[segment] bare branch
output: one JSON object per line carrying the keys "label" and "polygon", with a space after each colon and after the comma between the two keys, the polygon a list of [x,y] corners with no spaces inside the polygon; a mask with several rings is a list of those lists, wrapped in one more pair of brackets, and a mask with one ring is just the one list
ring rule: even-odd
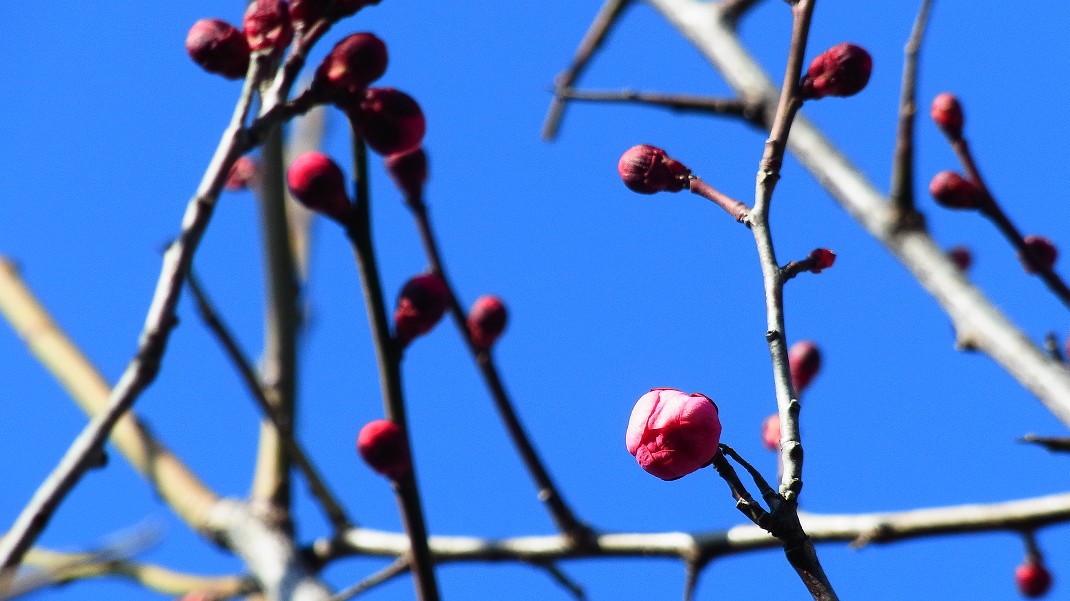
{"label": "bare branch", "polygon": [[899,108],[899,118],[892,169],[892,181],[889,195],[896,215],[896,219],[898,227],[921,227],[923,223],[914,206],[914,127],[917,107],[916,100],[917,66],[918,58],[932,0],[923,0],[918,13],[909,39],[904,50],[904,61]]}
{"label": "bare branch", "polygon": [[557,96],[562,99],[592,102],[604,102],[611,103],[618,102],[644,104],[662,107],[681,112],[692,112],[741,118],[751,124],[763,129],[767,129],[766,113],[767,107],[759,101],[742,100],[683,94],[673,94],[627,90],[617,91],[595,91],[566,88],[556,90]]}

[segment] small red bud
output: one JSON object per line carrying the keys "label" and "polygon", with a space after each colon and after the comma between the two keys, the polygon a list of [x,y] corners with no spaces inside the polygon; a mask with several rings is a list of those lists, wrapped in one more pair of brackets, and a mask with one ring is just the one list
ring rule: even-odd
{"label": "small red bud", "polygon": [[368,423],[360,430],[356,444],[358,451],[366,463],[376,472],[393,480],[399,479],[407,475],[411,470],[411,459],[405,434],[397,424],[392,421],[379,419]]}
{"label": "small red bud", "polygon": [[336,163],[324,154],[317,152],[306,152],[297,158],[291,165],[287,174],[287,183],[292,196],[299,202],[311,210],[321,213],[340,221],[344,220],[350,208],[350,203],[345,188],[345,177]]}
{"label": "small red bud", "polygon": [[691,172],[686,166],[668,156],[664,150],[648,144],[641,144],[632,147],[623,153],[618,162],[618,172],[624,184],[632,191],[643,194],[652,194],[663,191],[676,192],[689,188],[689,179]]}
{"label": "small red bud", "polygon": [[216,19],[201,19],[194,24],[189,31],[185,43],[187,52],[196,63],[208,72],[218,74],[230,79],[239,79],[244,77],[247,71],[249,62],[249,49],[244,37],[235,27],[224,21]]}
{"label": "small red bud", "polygon": [[793,387],[798,397],[810,384],[821,368],[821,354],[816,344],[809,340],[803,340],[794,344],[789,350],[788,356],[790,373]]}
{"label": "small red bud", "polygon": [[936,96],[931,105],[930,116],[941,131],[954,140],[961,138],[964,121],[964,115],[959,101],[955,95],[945,92]]}
{"label": "small red bud", "polygon": [[269,50],[273,54],[279,54],[289,45],[293,37],[293,30],[288,5],[285,0],[254,0],[248,5],[243,18],[243,33],[251,51]]}
{"label": "small red bud", "polygon": [[257,161],[252,157],[247,155],[243,155],[236,160],[229,171],[224,186],[228,191],[239,191],[255,185],[259,175],[259,166]]}
{"label": "small red bud", "polygon": [[935,175],[931,181],[929,188],[930,193],[938,204],[947,208],[956,209],[975,209],[982,205],[983,196],[979,188],[973,183],[953,171],[942,171]]}
{"label": "small red bud", "polygon": [[412,151],[401,154],[392,154],[386,158],[386,168],[396,186],[404,193],[407,198],[418,199],[422,196],[423,188],[428,176],[428,168],[426,154],[422,148],[418,148]]}
{"label": "small red bud", "polygon": [[368,88],[358,107],[348,112],[359,134],[373,150],[382,155],[400,154],[418,148],[423,140],[426,128],[425,117],[419,105],[411,96],[393,88]]}
{"label": "small red bud", "polygon": [[762,443],[765,448],[771,451],[777,451],[780,447],[780,442],[781,432],[779,415],[775,413],[766,418],[763,422],[761,431]]}
{"label": "small red bud", "polygon": [[960,270],[965,271],[969,269],[972,264],[972,252],[965,246],[960,245],[949,249],[947,253],[949,258],[958,266]]}
{"label": "small red bud", "polygon": [[507,319],[506,309],[500,298],[492,295],[486,295],[477,299],[467,317],[467,327],[473,344],[480,350],[488,350],[503,333]]}
{"label": "small red bud", "polygon": [[645,394],[638,400],[631,413],[626,434],[626,446],[642,468],[649,473],[664,480],[675,480],[691,473],[709,464],[719,451],[719,440],[722,429],[717,407],[709,397],[699,393],[688,394],[672,388],[656,388]]}
{"label": "small red bud", "polygon": [[850,43],[841,43],[827,50],[815,58],[810,65],[807,73],[800,82],[800,91],[803,99],[815,99],[827,96],[837,96],[842,97],[851,96],[861,91],[867,85],[872,69],[872,58],[865,49]]}
{"label": "small red bud", "polygon": [[1015,569],[1015,582],[1020,593],[1026,598],[1038,598],[1043,596],[1050,590],[1052,583],[1052,575],[1041,562],[1038,558],[1028,558]]}
{"label": "small red bud", "polygon": [[810,272],[815,273],[820,273],[825,269],[832,267],[836,259],[836,255],[828,249],[823,248],[819,248],[810,252],[809,257],[813,262],[813,267],[811,267]]}
{"label": "small red bud", "polygon": [[402,346],[408,345],[414,338],[426,334],[436,325],[443,315],[449,301],[449,292],[444,282],[439,276],[427,273],[413,277],[404,285],[399,295],[394,315],[395,335]]}
{"label": "small red bud", "polygon": [[316,70],[312,86],[320,90],[333,100],[345,106],[360,101],[360,96],[368,85],[382,76],[387,67],[387,48],[379,38],[370,33],[357,33],[348,36],[335,45]]}
{"label": "small red bud", "polygon": [[331,0],[289,0],[289,13],[294,27],[300,29],[304,29],[322,17],[325,13],[327,7],[331,2]]}
{"label": "small red bud", "polygon": [[1019,252],[1019,257],[1027,273],[1033,274],[1042,271],[1051,270],[1057,260],[1058,254],[1058,250],[1052,241],[1042,236],[1036,235],[1028,235],[1023,240],[1026,246],[1039,263],[1039,265]]}

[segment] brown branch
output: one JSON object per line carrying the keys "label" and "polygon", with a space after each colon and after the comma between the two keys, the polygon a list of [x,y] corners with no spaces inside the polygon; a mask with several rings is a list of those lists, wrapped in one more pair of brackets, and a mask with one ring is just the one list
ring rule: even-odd
{"label": "brown branch", "polygon": [[669,109],[680,112],[692,112],[742,118],[747,122],[762,129],[768,128],[765,105],[760,101],[719,98],[698,95],[645,92],[628,90],[610,91],[574,90],[569,87],[555,91],[560,99],[593,102],[645,104]]}
{"label": "brown branch", "polygon": [[916,17],[910,37],[904,49],[904,57],[898,125],[892,168],[892,180],[889,194],[895,216],[897,227],[904,228],[925,227],[922,215],[916,211],[914,200],[914,128],[917,108],[916,99],[917,69],[918,57],[927,22],[932,0],[923,0]]}
{"label": "brown branch", "polygon": [[1045,448],[1050,451],[1063,453],[1070,452],[1070,437],[1045,437],[1032,434],[1027,434],[1020,439],[1023,442],[1036,444]]}

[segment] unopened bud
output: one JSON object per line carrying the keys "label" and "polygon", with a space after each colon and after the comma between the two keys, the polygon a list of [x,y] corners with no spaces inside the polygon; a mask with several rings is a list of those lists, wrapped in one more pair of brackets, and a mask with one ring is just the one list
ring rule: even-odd
{"label": "unopened bud", "polygon": [[426,128],[425,117],[419,105],[411,96],[393,88],[368,88],[358,106],[346,108],[359,134],[374,151],[384,156],[402,153],[418,148],[423,140]]}
{"label": "unopened bud", "polygon": [[943,171],[936,174],[930,182],[929,191],[938,204],[946,208],[957,209],[975,209],[981,206],[983,202],[983,195],[981,191],[975,184],[952,171]]}
{"label": "unopened bud", "polygon": [[972,252],[965,246],[960,245],[952,248],[947,251],[948,257],[963,271],[967,271],[972,264]]}
{"label": "unopened bud", "polygon": [[1016,567],[1014,574],[1017,588],[1024,597],[1031,598],[1038,598],[1043,596],[1050,590],[1052,583],[1052,576],[1038,557],[1027,557],[1023,563]]}
{"label": "unopened bud", "polygon": [[444,281],[437,275],[428,273],[413,277],[404,285],[399,295],[394,315],[395,334],[401,346],[406,346],[415,338],[430,332],[442,317],[449,302],[449,292]]}
{"label": "unopened bud", "polygon": [[422,197],[423,188],[428,176],[428,167],[426,154],[421,147],[406,153],[389,155],[385,161],[387,170],[395,184],[404,194],[407,198],[418,199]]}
{"label": "unopened bud", "polygon": [[945,92],[936,96],[931,105],[930,115],[933,121],[943,133],[954,140],[961,138],[964,121],[964,115],[959,101],[955,95]]}
{"label": "unopened bud", "polygon": [[649,473],[664,480],[674,480],[689,474],[709,464],[719,451],[719,438],[722,430],[717,407],[710,398],[699,393],[688,394],[672,388],[658,388],[646,393],[638,400],[631,413],[626,434],[626,446],[642,468]]}
{"label": "unopened bud", "polygon": [[813,261],[813,265],[809,271],[813,273],[820,273],[825,269],[832,267],[836,259],[836,255],[828,249],[824,248],[818,248],[809,253],[808,258]]}
{"label": "unopened bud", "polygon": [[1032,259],[1019,252],[1019,257],[1026,272],[1031,274],[1051,270],[1057,260],[1058,254],[1057,248],[1051,240],[1042,236],[1036,235],[1028,235],[1023,240],[1026,246],[1038,263],[1034,263]]}
{"label": "unopened bud", "polygon": [[500,298],[492,295],[486,295],[477,299],[467,317],[467,327],[473,344],[480,350],[486,350],[490,348],[503,332],[507,321],[507,313],[504,305]]}
{"label": "unopened bud", "polygon": [[763,422],[761,432],[762,443],[765,448],[771,451],[777,451],[780,447],[781,432],[779,415],[775,413],[766,418]]}
{"label": "unopened bud", "polygon": [[663,191],[677,192],[688,188],[691,171],[681,163],[668,156],[664,150],[648,144],[641,144],[632,147],[623,153],[618,162],[618,172],[624,184],[632,191],[643,194],[652,194]]}
{"label": "unopened bud", "polygon": [[345,177],[336,163],[324,154],[315,151],[302,154],[291,165],[287,174],[287,183],[292,196],[299,202],[311,210],[321,213],[340,221],[344,221],[351,206],[346,192]]}
{"label": "unopened bud", "polygon": [[816,344],[809,340],[803,340],[793,344],[788,353],[789,369],[793,387],[797,396],[801,395],[804,390],[808,387],[820,370],[821,364],[821,354]]}
{"label": "unopened bud", "polygon": [[202,68],[211,73],[219,74],[230,79],[239,79],[244,77],[248,68],[250,52],[246,40],[238,29],[226,22],[218,19],[201,19],[194,24],[189,31],[185,43],[186,49],[191,58]]}
{"label": "unopened bud", "polygon": [[247,155],[243,155],[236,160],[229,171],[224,186],[228,191],[238,191],[255,186],[259,176],[259,166],[257,160]]}
{"label": "unopened bud", "polygon": [[243,33],[251,51],[269,51],[273,54],[279,54],[291,43],[293,36],[293,30],[288,5],[285,0],[254,0],[248,5],[243,18]]}
{"label": "unopened bud", "polygon": [[837,96],[842,97],[851,96],[861,91],[867,85],[872,69],[872,58],[865,49],[850,43],[841,43],[827,50],[812,61],[807,72],[800,84],[800,91],[803,99],[815,99],[827,96]]}
{"label": "unopened bud", "polygon": [[407,475],[411,470],[411,458],[405,434],[395,422],[381,419],[367,423],[360,431],[357,440],[357,449],[364,461],[376,472],[393,480],[397,480]]}
{"label": "unopened bud", "polygon": [[370,33],[357,33],[348,36],[335,45],[317,69],[312,84],[313,88],[319,90],[330,99],[344,106],[359,102],[364,89],[372,82],[382,76],[387,67],[387,48],[379,38]]}

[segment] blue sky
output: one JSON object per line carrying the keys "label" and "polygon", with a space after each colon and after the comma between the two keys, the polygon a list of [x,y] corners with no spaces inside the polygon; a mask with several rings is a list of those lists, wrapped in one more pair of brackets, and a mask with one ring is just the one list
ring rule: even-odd
{"label": "blue sky", "polygon": [[[742,523],[724,484],[709,470],[668,484],[641,472],[624,448],[624,430],[632,403],[651,386],[701,391],[719,403],[726,441],[773,477],[776,459],[760,446],[759,423],[774,409],[758,266],[749,232],[692,195],[635,196],[620,184],[614,167],[621,151],[641,141],[662,146],[727,194],[749,201],[764,136],[732,120],[682,116],[642,107],[578,105],[569,109],[559,141],[547,144],[538,138],[552,77],[564,67],[600,3],[417,3],[385,0],[332,32],[311,63],[345,33],[372,30],[389,44],[390,67],[382,82],[413,94],[427,114],[431,177],[427,194],[449,271],[466,305],[485,292],[503,296],[511,311],[510,326],[495,352],[519,411],[569,501],[585,520],[606,531],[712,530]],[[241,84],[205,74],[186,57],[182,42],[191,23],[204,16],[239,21],[242,3],[194,1],[139,8],[120,2],[5,5],[0,123],[8,148],[0,168],[0,254],[17,260],[27,281],[67,331],[113,381],[132,354],[159,268],[161,248],[171,237],[227,120]],[[774,236],[782,262],[826,246],[839,254],[834,269],[790,282],[786,297],[788,337],[815,339],[825,352],[825,368],[806,397],[803,427],[807,456],[803,508],[818,513],[850,513],[1015,499],[1067,490],[1066,460],[1014,442],[1023,433],[1063,434],[1066,428],[986,357],[955,352],[949,321],[909,275],[854,223],[797,163],[789,159],[774,202]],[[974,2],[938,1],[922,58],[919,94],[923,107],[940,91],[955,91],[965,103],[968,136],[988,183],[1020,228],[1070,248],[1066,195],[1067,82],[1069,13],[1057,2],[979,11]],[[404,367],[419,472],[432,533],[499,536],[552,532],[456,331],[445,323],[408,352]],[[352,449],[359,426],[381,416],[370,341],[351,254],[338,227],[318,222],[307,299],[311,322],[301,350],[300,435],[362,525],[399,528],[388,485],[363,465]],[[256,411],[186,299],[160,376],[136,409],[208,484],[225,495],[244,495],[254,451]],[[840,596],[878,601],[914,597],[1014,599],[1012,572],[1023,552],[1015,535],[994,534],[917,541],[856,551],[830,544],[818,550]],[[913,19],[914,3],[823,0],[816,11],[809,54],[845,40],[869,48],[876,64],[870,86],[855,99],[827,99],[804,109],[882,190],[887,186],[903,45]],[[0,437],[0,522],[9,524],[86,420],[6,326],[0,326],[0,399],[8,409],[6,435]],[[185,571],[226,574],[241,567],[184,529],[116,454],[108,468],[90,475],[77,487],[40,540],[49,547],[78,550],[146,520],[162,525],[164,540],[140,558]],[[1008,245],[978,216],[939,210],[924,193],[931,174],[957,165],[939,133],[922,117],[917,136],[920,204],[939,243],[974,248],[973,278],[1033,339],[1070,329],[1065,308],[1021,269]],[[727,86],[656,12],[642,4],[630,10],[580,85],[723,95]],[[247,350],[260,349],[262,284],[256,209],[251,193],[224,195],[196,260],[201,277]],[[576,560],[562,566],[595,599],[678,598],[684,572],[678,561]],[[779,552],[725,558],[706,569],[698,599],[801,598],[806,594]],[[425,265],[409,215],[375,159],[372,167],[375,234],[388,298]],[[546,575],[523,565],[474,565],[443,567],[440,578],[446,599],[568,598]],[[768,1],[742,25],[743,38],[774,75],[782,73],[789,18],[782,2]],[[157,599],[157,595],[113,579],[39,593],[41,599]],[[1065,525],[1039,534],[1056,578],[1053,598],[1065,594],[1070,551]],[[377,559],[339,561],[324,576],[340,588],[385,565]],[[340,113],[331,114],[324,148],[345,166],[349,144]],[[302,542],[329,531],[305,497],[297,502]],[[365,598],[412,599],[410,581],[401,578]]]}

